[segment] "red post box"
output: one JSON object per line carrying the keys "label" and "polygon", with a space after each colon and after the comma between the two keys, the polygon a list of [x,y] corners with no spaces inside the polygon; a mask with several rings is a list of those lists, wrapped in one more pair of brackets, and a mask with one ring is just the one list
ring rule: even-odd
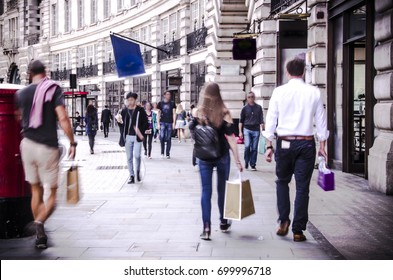
{"label": "red post box", "polygon": [[23,230],[27,223],[33,220],[30,203],[31,201],[31,190],[29,185],[25,180],[19,147],[21,139],[21,127],[15,117],[15,94],[17,90],[24,87],[18,85],[0,84],[0,238],[8,238],[21,237],[23,234]]}

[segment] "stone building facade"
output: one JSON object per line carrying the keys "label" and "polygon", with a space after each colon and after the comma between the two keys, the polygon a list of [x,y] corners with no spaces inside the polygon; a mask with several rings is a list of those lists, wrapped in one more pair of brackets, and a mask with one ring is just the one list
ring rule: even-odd
{"label": "stone building facade", "polygon": [[[100,110],[106,103],[114,113],[122,106],[124,93],[128,91],[139,92],[141,100],[159,101],[164,90],[170,90],[176,102],[182,103],[185,108],[198,102],[199,93],[205,81],[215,81],[220,83],[224,100],[236,119],[239,115],[245,96],[245,91],[252,86],[246,75],[246,61],[232,61],[232,34],[245,29],[247,22],[247,8],[244,1],[192,0],[171,0],[167,1],[145,0],[82,0],[78,1],[60,0],[10,0],[5,2],[0,12],[1,47],[3,54],[0,58],[0,75],[6,82],[27,84],[27,64],[33,59],[40,59],[46,62],[52,78],[58,81],[67,93],[71,92],[70,74],[77,74],[77,87],[73,93],[87,93],[87,98],[95,101]],[[169,55],[141,44],[146,73],[140,76],[119,79],[117,76],[112,47],[110,41],[110,31],[169,51]],[[86,104],[77,100],[75,111],[81,111]]]}

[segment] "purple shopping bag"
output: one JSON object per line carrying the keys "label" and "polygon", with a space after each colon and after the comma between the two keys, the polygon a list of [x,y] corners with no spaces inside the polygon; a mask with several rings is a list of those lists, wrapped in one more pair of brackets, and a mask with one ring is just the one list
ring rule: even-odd
{"label": "purple shopping bag", "polygon": [[331,191],[335,189],[335,185],[334,174],[333,172],[327,173],[325,173],[321,171],[319,171],[318,178],[318,185],[325,191]]}

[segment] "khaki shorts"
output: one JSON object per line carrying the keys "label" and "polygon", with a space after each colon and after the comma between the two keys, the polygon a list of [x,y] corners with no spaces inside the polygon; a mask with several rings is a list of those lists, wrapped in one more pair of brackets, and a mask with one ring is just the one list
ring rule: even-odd
{"label": "khaki shorts", "polygon": [[25,179],[31,184],[37,184],[39,183],[44,186],[55,187],[58,185],[59,167],[60,153],[59,149],[50,147],[33,141],[29,139],[25,138],[21,141],[20,147],[21,155],[24,169],[25,173]]}

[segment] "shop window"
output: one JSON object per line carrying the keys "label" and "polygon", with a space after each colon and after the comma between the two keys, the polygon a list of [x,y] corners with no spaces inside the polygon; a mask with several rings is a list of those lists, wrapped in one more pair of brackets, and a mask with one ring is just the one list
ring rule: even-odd
{"label": "shop window", "polygon": [[349,15],[349,33],[347,39],[347,40],[364,37],[366,36],[366,8],[367,7],[363,6],[359,8],[352,11]]}
{"label": "shop window", "polygon": [[64,31],[66,32],[70,32],[71,28],[71,5],[69,0],[65,0],[64,3]]}
{"label": "shop window", "polygon": [[84,24],[84,1],[82,0],[78,0],[78,28],[83,28]]}
{"label": "shop window", "polygon": [[58,16],[57,5],[55,4],[54,3],[51,7],[51,14],[52,16],[51,20],[52,36],[56,36],[58,33]]}

